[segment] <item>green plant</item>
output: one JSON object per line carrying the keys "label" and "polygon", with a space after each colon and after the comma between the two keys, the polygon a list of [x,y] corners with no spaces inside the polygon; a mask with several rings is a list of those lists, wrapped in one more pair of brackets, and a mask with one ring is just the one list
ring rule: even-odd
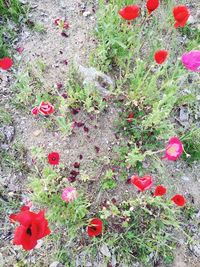
{"label": "green plant", "polygon": [[15,22],[19,22],[20,18],[24,13],[25,15],[25,10],[23,6],[22,5],[19,0],[13,0],[9,2],[8,2],[1,0],[0,1],[0,5],[1,15],[6,19],[11,17]]}
{"label": "green plant", "polygon": [[46,30],[45,26],[41,23],[35,23],[33,29],[35,31],[39,33],[41,33],[41,34],[46,32]]}
{"label": "green plant", "polygon": [[38,60],[31,64],[32,65],[29,64],[23,72],[17,75],[15,84],[14,84],[13,88],[16,92],[16,97],[13,101],[13,102],[17,107],[22,108],[27,108],[27,106],[39,105],[41,101],[41,100],[46,101],[52,102],[52,98],[51,94],[53,90],[48,88],[45,92],[42,90],[45,85],[43,77],[46,70],[46,65],[42,60],[38,59]]}
{"label": "green plant", "polygon": [[[22,6],[22,5],[19,0],[15,0],[9,1],[0,0],[0,5],[1,17],[4,23],[0,25],[0,58],[1,58],[5,56],[9,56],[9,52],[10,46],[15,37],[17,33],[18,32],[13,29],[11,29],[8,27],[6,22],[9,20],[13,20],[15,23],[19,25],[19,23],[23,18],[27,12],[27,11],[26,7]],[[5,33],[6,31],[6,35],[7,39],[5,39]]]}
{"label": "green plant", "polygon": [[12,118],[11,114],[9,114],[3,107],[1,108],[0,106],[0,125],[11,124],[12,122]]}
{"label": "green plant", "polygon": [[67,99],[67,103],[68,107],[76,108],[80,106],[83,106],[87,111],[88,112],[98,112],[102,110],[106,107],[106,103],[102,98],[102,97],[98,91],[94,87],[94,86],[88,84],[83,86],[81,81],[80,80],[76,71],[73,67],[69,74],[69,79],[67,84],[66,85],[66,89],[68,97]]}
{"label": "green plant", "polygon": [[191,27],[191,25],[187,25],[184,27],[179,29],[180,33],[185,37],[187,37],[188,41],[186,43],[186,47],[187,51],[189,51],[193,50],[198,49],[199,44],[200,40],[200,30],[196,27]]}
{"label": "green plant", "polygon": [[86,217],[88,213],[88,209],[90,205],[86,198],[83,194],[79,193],[78,198],[71,202],[67,204],[63,201],[61,197],[62,191],[66,186],[66,178],[61,175],[61,170],[64,166],[60,165],[59,168],[54,168],[51,166],[46,165],[46,161],[45,156],[42,152],[41,155],[36,147],[32,151],[32,152],[38,166],[33,173],[29,178],[29,186],[32,192],[32,198],[34,202],[46,207],[48,211],[47,216],[50,222],[56,223],[65,226],[67,231],[70,238],[76,237],[78,229],[82,228],[86,223]]}
{"label": "green plant", "polygon": [[200,129],[196,128],[194,128],[189,132],[184,135],[182,139],[183,141],[184,149],[186,153],[184,153],[184,157],[187,162],[192,163],[193,161],[197,161],[200,160]]}
{"label": "green plant", "polygon": [[18,171],[24,172],[26,173],[29,169],[25,161],[26,153],[27,152],[23,144],[18,141],[14,141],[16,142],[12,145],[12,148],[8,151],[2,149],[0,152],[0,157],[1,165],[3,168]]}
{"label": "green plant", "polygon": [[[160,197],[155,198],[150,196],[140,196],[137,198],[122,202],[116,209],[114,213],[108,208],[102,211],[102,219],[106,216],[108,223],[107,230],[107,235],[105,238],[108,245],[115,248],[118,261],[125,264],[129,264],[135,260],[138,260],[147,266],[150,266],[159,262],[163,261],[170,264],[173,260],[173,252],[175,249],[178,242],[179,242],[176,237],[176,231],[181,231],[182,233],[180,218],[181,211],[173,207],[173,204]],[[113,230],[117,229],[118,235],[113,234]],[[108,232],[112,229],[112,235]]]}
{"label": "green plant", "polygon": [[104,190],[111,190],[115,188],[116,188],[117,184],[115,180],[113,179],[114,174],[112,170],[108,170],[107,172],[106,170],[106,173],[101,182],[101,188]]}

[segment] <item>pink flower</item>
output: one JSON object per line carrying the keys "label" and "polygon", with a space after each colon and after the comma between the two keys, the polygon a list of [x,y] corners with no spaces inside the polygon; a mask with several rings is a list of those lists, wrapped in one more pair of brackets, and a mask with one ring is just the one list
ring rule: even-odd
{"label": "pink flower", "polygon": [[69,203],[74,200],[78,197],[78,194],[75,188],[71,187],[68,187],[64,189],[62,193],[62,200],[66,202],[67,203]]}
{"label": "pink flower", "polygon": [[52,114],[54,111],[54,106],[48,102],[46,102],[42,101],[39,106],[38,109],[41,114],[45,116],[48,115]]}
{"label": "pink flower", "polygon": [[63,29],[68,29],[69,28],[69,24],[64,20],[60,18],[57,18],[54,22],[55,25],[58,26]]}
{"label": "pink flower", "polygon": [[167,158],[168,160],[172,160],[174,161],[178,159],[181,155],[183,152],[183,145],[179,139],[180,138],[174,137],[172,137],[169,141],[169,142],[166,149],[164,158]]}
{"label": "pink flower", "polygon": [[39,106],[40,107],[34,107],[31,111],[32,114],[36,116],[37,115],[40,113],[45,116],[47,116],[53,113],[54,113],[54,107],[51,103],[42,101]]}
{"label": "pink flower", "polygon": [[188,70],[196,72],[200,72],[200,50],[194,50],[183,54],[181,60],[183,64]]}
{"label": "pink flower", "polygon": [[38,107],[36,107],[31,110],[32,115],[37,116],[39,114],[39,110]]}

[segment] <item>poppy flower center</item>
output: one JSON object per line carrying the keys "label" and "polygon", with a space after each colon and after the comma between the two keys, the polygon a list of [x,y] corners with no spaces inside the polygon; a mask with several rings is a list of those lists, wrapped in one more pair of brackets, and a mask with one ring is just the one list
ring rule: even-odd
{"label": "poppy flower center", "polygon": [[52,160],[55,161],[56,159],[56,157],[52,157]]}
{"label": "poppy flower center", "polygon": [[95,231],[97,230],[97,227],[93,225],[90,225],[90,228]]}
{"label": "poppy flower center", "polygon": [[169,150],[167,150],[169,154],[173,155],[177,155],[178,153],[178,147],[179,149],[178,145],[175,144],[173,145],[172,146],[167,149]]}
{"label": "poppy flower center", "polygon": [[30,227],[32,226],[29,226],[26,231],[26,233],[30,236],[32,236],[32,232]]}

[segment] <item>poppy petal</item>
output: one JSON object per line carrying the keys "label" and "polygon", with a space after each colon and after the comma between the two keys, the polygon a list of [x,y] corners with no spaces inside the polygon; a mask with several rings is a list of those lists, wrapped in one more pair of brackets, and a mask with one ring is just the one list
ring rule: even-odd
{"label": "poppy petal", "polygon": [[147,10],[148,8],[148,13],[150,14],[159,7],[159,0],[148,0],[146,4]]}
{"label": "poppy petal", "polygon": [[26,230],[27,229],[23,226],[18,226],[15,230],[14,235],[13,244],[17,245],[21,245],[22,243],[23,238],[24,240],[24,234]]}
{"label": "poppy petal", "polygon": [[174,196],[170,199],[176,204],[176,205],[181,207],[185,205],[186,203],[186,202],[185,198],[181,195],[178,194]]}
{"label": "poppy petal", "polygon": [[8,57],[4,57],[3,59],[0,59],[0,68],[4,69],[2,70],[7,70],[11,68],[13,64],[13,63],[12,59]]}
{"label": "poppy petal", "polygon": [[157,186],[154,192],[154,196],[164,196],[162,195],[166,194],[167,189],[161,185],[159,186]]}
{"label": "poppy petal", "polygon": [[157,64],[161,64],[164,63],[167,58],[169,54],[168,51],[164,50],[159,50],[155,52],[154,56],[154,60],[155,60]]}
{"label": "poppy petal", "polygon": [[103,223],[99,218],[95,218],[91,220],[87,228],[87,232],[90,237],[92,237],[100,235],[102,233]]}
{"label": "poppy petal", "polygon": [[173,8],[173,14],[175,22],[174,27],[176,28],[180,27],[184,27],[187,22],[190,15],[190,12],[188,8],[184,5],[178,5]]}
{"label": "poppy petal", "polygon": [[137,5],[133,5],[131,6],[127,6],[122,9],[119,11],[119,15],[126,20],[133,20],[139,16],[140,9]]}

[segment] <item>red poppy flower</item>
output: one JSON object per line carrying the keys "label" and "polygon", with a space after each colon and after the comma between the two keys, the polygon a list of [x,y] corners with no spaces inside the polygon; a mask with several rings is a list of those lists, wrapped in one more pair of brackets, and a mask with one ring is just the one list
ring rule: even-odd
{"label": "red poppy flower", "polygon": [[53,152],[48,155],[48,160],[49,164],[54,165],[58,165],[59,163],[60,157],[59,153],[55,152]]}
{"label": "red poppy flower", "polygon": [[159,0],[148,0],[146,4],[147,10],[148,8],[148,13],[150,14],[159,7]]}
{"label": "red poppy flower", "polygon": [[178,194],[174,196],[170,199],[176,204],[176,205],[181,207],[185,205],[186,203],[186,202],[185,198],[181,195]]}
{"label": "red poppy flower", "polygon": [[154,192],[154,196],[164,196],[162,195],[166,194],[167,189],[161,185],[159,186],[157,186]]}
{"label": "red poppy flower", "polygon": [[132,122],[134,117],[134,113],[132,112],[131,112],[128,117],[127,121],[130,123]]}
{"label": "red poppy flower", "polygon": [[87,228],[87,232],[90,237],[92,237],[100,235],[102,232],[103,223],[99,218],[95,218],[91,220]]}
{"label": "red poppy flower", "polygon": [[139,8],[137,5],[133,5],[131,6],[127,6],[119,11],[119,13],[123,19],[124,18],[126,20],[133,20],[139,16],[140,9]]}
{"label": "red poppy flower", "polygon": [[0,68],[2,68],[4,70],[8,70],[13,64],[13,63],[12,59],[8,57],[3,57],[5,58],[0,59]]}
{"label": "red poppy flower", "polygon": [[151,176],[145,176],[141,178],[137,176],[132,176],[131,178],[131,182],[130,180],[131,184],[132,184],[139,190],[143,192],[144,191],[150,189],[153,185],[153,180]]}
{"label": "red poppy flower", "polygon": [[172,160],[174,161],[178,159],[181,155],[183,152],[183,145],[179,139],[180,138],[174,137],[172,137],[169,141],[169,142],[166,149],[164,158],[167,158],[168,160]]}
{"label": "red poppy flower", "polygon": [[174,18],[176,22],[175,21],[174,27],[176,28],[180,27],[184,27],[187,22],[188,19],[190,15],[190,13],[188,9],[185,5],[181,5],[174,7],[173,12]]}
{"label": "red poppy flower", "polygon": [[154,56],[154,60],[155,60],[157,64],[161,64],[164,63],[167,58],[169,54],[168,51],[164,50],[159,50],[155,52]]}
{"label": "red poppy flower", "polygon": [[20,223],[20,226],[17,227],[14,234],[14,238],[13,243],[16,245],[22,245],[25,250],[30,250],[34,248],[37,244],[37,241],[42,238],[50,234],[51,232],[48,226],[48,221],[45,219],[44,214],[44,210],[42,210],[38,213],[31,212],[29,211],[29,207],[24,206],[18,214],[12,214],[11,213],[10,218],[12,221],[16,221]]}
{"label": "red poppy flower", "polygon": [[39,112],[45,116],[52,114],[54,111],[54,106],[48,102],[44,102],[42,101],[38,108]]}

